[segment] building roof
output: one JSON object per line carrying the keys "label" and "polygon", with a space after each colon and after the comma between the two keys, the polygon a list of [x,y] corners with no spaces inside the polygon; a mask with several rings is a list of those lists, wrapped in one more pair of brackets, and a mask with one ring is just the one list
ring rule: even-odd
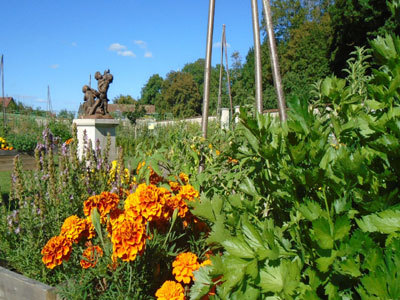
{"label": "building roof", "polygon": [[11,97],[0,97],[0,103],[1,107],[3,105],[7,108],[8,106],[11,102],[12,100],[14,103],[14,99]]}
{"label": "building roof", "polygon": [[[108,110],[110,113],[113,112],[117,111],[124,112],[131,112],[135,111],[135,105],[131,104],[108,104]],[[143,106],[145,108],[146,114],[151,114],[155,113],[155,105],[140,105]]]}

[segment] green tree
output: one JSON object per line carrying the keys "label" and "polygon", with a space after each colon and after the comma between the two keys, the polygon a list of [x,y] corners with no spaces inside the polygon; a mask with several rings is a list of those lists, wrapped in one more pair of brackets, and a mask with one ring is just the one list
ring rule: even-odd
{"label": "green tree", "polygon": [[140,102],[143,104],[155,104],[161,96],[161,90],[164,79],[160,76],[161,75],[155,74],[150,77],[148,81],[142,89],[141,92],[141,97]]}
{"label": "green tree", "polygon": [[191,74],[173,71],[168,73],[161,90],[161,97],[156,104],[157,111],[162,114],[167,113],[171,113],[176,117],[182,118],[183,117],[189,117],[199,115],[201,114],[201,109],[202,99],[198,87]]}
{"label": "green tree", "polygon": [[125,113],[126,116],[129,120],[132,125],[136,126],[137,120],[138,119],[142,117],[146,114],[146,111],[144,107],[137,102],[135,102],[135,109],[136,110]]}
{"label": "green tree", "polygon": [[72,112],[67,111],[66,109],[63,109],[59,111],[58,116],[59,118],[72,119],[74,118],[74,113]]}
{"label": "green tree", "polygon": [[121,94],[113,99],[113,103],[116,104],[135,104],[136,102],[136,100],[131,96],[130,95],[126,95],[126,96]]}
{"label": "green tree", "polygon": [[391,33],[400,34],[400,26],[399,11],[400,5],[397,0],[387,1],[388,5],[385,5],[385,1],[381,0],[336,0],[330,11],[333,27],[333,40],[331,46],[332,57],[331,66],[333,70],[336,74],[344,75],[342,71],[346,65],[346,60],[351,52],[354,51],[355,46],[368,46],[368,41],[380,34]]}

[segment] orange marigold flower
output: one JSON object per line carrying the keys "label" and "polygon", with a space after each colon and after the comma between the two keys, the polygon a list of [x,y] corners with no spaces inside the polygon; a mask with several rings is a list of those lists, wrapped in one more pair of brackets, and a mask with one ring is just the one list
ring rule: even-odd
{"label": "orange marigold flower", "polygon": [[120,258],[124,261],[131,261],[135,260],[136,256],[141,253],[144,249],[146,237],[145,232],[146,231],[145,226],[142,222],[138,222],[124,213],[119,215],[117,219],[113,222],[112,227],[112,233],[111,240],[113,244],[113,256]]}
{"label": "orange marigold flower", "polygon": [[97,265],[98,258],[103,256],[103,250],[98,246],[89,246],[89,247],[85,249],[82,255],[83,255],[83,259],[80,262],[81,267],[85,269],[87,269],[91,267],[95,267],[96,263]]}
{"label": "orange marigold flower", "polygon": [[186,252],[188,253],[182,253],[178,255],[173,263],[173,268],[172,272],[178,282],[184,282],[185,284],[189,284],[192,279],[194,278],[193,273],[193,271],[198,270],[200,266],[198,262],[197,257],[196,255],[190,252]]}
{"label": "orange marigold flower", "polygon": [[165,201],[164,197],[160,197],[160,193],[158,188],[154,185],[151,184],[147,186],[146,184],[140,184],[136,190],[133,194],[129,195],[125,202],[125,210],[135,215],[141,215],[146,221],[151,221],[155,218],[159,218],[161,215]]}
{"label": "orange marigold flower", "polygon": [[119,196],[116,194],[108,192],[103,192],[99,195],[95,195],[88,198],[84,203],[84,213],[86,216],[90,216],[93,209],[96,207],[101,217],[103,224],[106,219],[106,215],[112,210],[117,207],[117,206],[119,202]]}
{"label": "orange marigold flower", "polygon": [[183,198],[178,194],[179,195],[172,196],[167,199],[166,205],[171,211],[175,211],[173,210],[178,209],[178,215],[183,218],[189,210],[187,205]]}
{"label": "orange marigold flower", "polygon": [[201,267],[209,265],[212,265],[212,263],[210,259],[207,259],[201,263],[200,266]]}
{"label": "orange marigold flower", "polygon": [[47,268],[52,269],[56,266],[61,264],[63,260],[68,260],[72,251],[72,241],[67,238],[68,237],[62,236],[54,236],[49,240],[43,248],[41,254],[43,255],[42,260],[44,264],[45,264]]}
{"label": "orange marigold flower", "polygon": [[174,281],[168,281],[165,281],[163,285],[157,290],[155,295],[157,298],[157,300],[184,300],[185,298],[184,294],[184,290],[181,284]]}
{"label": "orange marigold flower", "polygon": [[83,234],[86,238],[90,240],[91,239],[95,236],[95,229],[90,216],[85,219],[84,218],[85,226],[85,232],[84,230]]}
{"label": "orange marigold flower", "polygon": [[73,142],[73,138],[71,138],[65,141],[66,146],[67,145],[71,144]]}
{"label": "orange marigold flower", "polygon": [[170,181],[169,180],[169,184],[172,191],[176,193],[177,192],[178,192],[180,188],[180,184],[178,182]]}
{"label": "orange marigold flower", "polygon": [[68,217],[64,222],[61,228],[61,231],[60,235],[66,237],[75,243],[79,242],[86,228],[86,223],[84,219],[81,219],[75,215]]}
{"label": "orange marigold flower", "polygon": [[199,197],[199,192],[196,190],[195,190],[193,186],[189,184],[182,186],[178,194],[181,197],[186,200],[190,201],[194,201],[194,199]]}
{"label": "orange marigold flower", "polygon": [[189,178],[188,175],[182,172],[179,174],[179,177],[183,184],[187,184],[189,182]]}
{"label": "orange marigold flower", "polygon": [[[162,181],[163,181],[163,177],[154,172],[154,171],[149,165],[148,168],[150,170],[150,174],[149,179],[150,183],[155,185]],[[144,161],[139,163],[136,170],[136,174],[139,174],[140,169],[144,167],[146,163]]]}

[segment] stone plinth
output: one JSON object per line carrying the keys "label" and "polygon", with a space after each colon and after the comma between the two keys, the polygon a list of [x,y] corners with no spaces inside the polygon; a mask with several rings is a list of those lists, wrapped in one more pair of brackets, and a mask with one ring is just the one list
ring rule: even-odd
{"label": "stone plinth", "polygon": [[229,108],[221,108],[221,129],[229,129],[230,115]]}
{"label": "stone plinth", "polygon": [[109,158],[110,161],[117,159],[116,138],[116,128],[119,124],[119,121],[114,119],[74,119],[73,122],[77,125],[78,148],[78,152],[80,157],[82,157],[83,151],[83,144],[84,131],[86,131],[87,139],[92,141],[92,148],[95,149],[97,138],[100,142],[100,146],[103,152],[106,146],[108,133],[110,135],[110,139],[111,143],[110,147]]}

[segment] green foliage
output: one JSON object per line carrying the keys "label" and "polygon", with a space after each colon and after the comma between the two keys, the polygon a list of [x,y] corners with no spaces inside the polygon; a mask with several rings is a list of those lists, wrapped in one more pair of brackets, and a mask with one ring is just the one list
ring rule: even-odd
{"label": "green foliage", "polygon": [[146,114],[146,111],[144,107],[142,106],[137,102],[135,102],[135,110],[130,112],[127,112],[126,115],[129,120],[130,121],[132,125],[136,125],[136,120],[142,117]]}
{"label": "green foliage", "polygon": [[161,90],[163,83],[163,78],[157,74],[155,74],[150,77],[148,81],[142,89],[141,92],[141,97],[140,102],[144,104],[155,104],[155,103],[160,101],[161,94]]}
{"label": "green foliage", "polygon": [[192,75],[181,72],[169,72],[163,83],[162,90],[162,98],[156,104],[156,108],[159,113],[171,112],[174,116],[179,118],[199,115],[201,111],[201,96],[197,84],[193,79]]}
{"label": "green foliage", "polygon": [[116,104],[135,104],[136,102],[136,101],[132,96],[128,95],[119,95],[113,99],[113,103]]}
{"label": "green foliage", "polygon": [[334,35],[331,47],[332,59],[332,69],[336,74],[340,74],[341,70],[345,67],[346,59],[356,46],[360,47],[368,45],[368,40],[374,39],[377,35],[394,34],[400,34],[399,9],[398,1],[364,0],[341,0],[335,2],[330,11]]}
{"label": "green foliage", "polygon": [[[381,68],[372,70],[374,76],[367,80],[363,49],[358,51],[358,58],[349,61],[349,75],[347,79],[327,78],[321,84],[321,99],[332,104],[331,109],[321,109],[316,115],[306,102],[294,97],[288,100],[290,108],[288,121],[282,127],[279,122],[257,114],[254,119],[241,110],[242,125],[238,127],[230,155],[234,155],[238,162],[231,172],[225,171],[226,181],[221,182],[221,188],[212,192],[206,189],[201,200],[193,205],[193,213],[210,223],[211,231],[207,241],[216,254],[212,259],[213,265],[197,272],[201,278],[193,287],[192,299],[199,299],[214,287],[219,299],[393,299],[399,298],[399,206],[398,196],[400,139],[399,120],[400,97],[397,80],[400,64],[400,39],[388,36],[372,41],[372,52],[377,62],[383,64]],[[315,107],[325,107],[316,102]]]}
{"label": "green foliage", "polygon": [[53,119],[49,121],[48,127],[53,135],[55,136],[53,137],[60,138],[62,143],[69,139],[72,138],[72,134],[71,129],[72,122],[68,122],[60,121]]}

